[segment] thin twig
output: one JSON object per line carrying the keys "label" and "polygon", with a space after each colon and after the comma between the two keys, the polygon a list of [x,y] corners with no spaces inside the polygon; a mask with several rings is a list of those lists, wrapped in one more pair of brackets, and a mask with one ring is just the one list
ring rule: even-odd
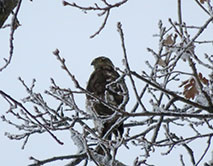
{"label": "thin twig", "polygon": [[94,34],[89,37],[92,38],[93,38],[99,34],[104,28],[105,27],[110,14],[110,10],[114,9],[112,8],[117,8],[121,6],[127,2],[129,0],[124,0],[116,3],[114,4],[109,4],[109,3],[105,1],[107,0],[102,0],[102,2],[103,2],[105,6],[104,7],[100,7],[96,2],[94,6],[92,6],[84,7],[75,3],[70,3],[64,0],[63,3],[64,6],[69,6],[80,9],[81,10],[85,12],[86,11],[100,11],[102,12],[97,15],[99,16],[103,16],[105,13],[105,17],[103,22],[99,28]]}
{"label": "thin twig", "polygon": [[202,160],[208,151],[209,149],[210,148],[212,135],[210,135],[208,141],[207,142],[207,146],[205,150],[204,151],[204,152],[198,161],[194,166],[198,166],[199,164]]}
{"label": "thin twig", "polygon": [[143,110],[145,111],[146,109],[142,102],[141,101],[139,96],[137,90],[134,79],[133,78],[130,71],[131,71],[130,68],[127,57],[127,53],[125,45],[124,37],[123,28],[122,30],[122,25],[119,21],[117,24],[118,31],[120,35],[121,41],[123,52],[124,57],[125,61],[125,66],[127,71],[127,75],[129,76],[134,92],[138,103],[142,106]]}
{"label": "thin twig", "polygon": [[22,0],[19,0],[16,10],[12,18],[11,29],[10,38],[9,42],[10,44],[10,48],[9,55],[8,59],[4,59],[6,63],[0,68],[0,72],[6,68],[7,68],[7,67],[11,62],[13,55],[14,46],[13,43],[15,30],[16,30],[18,25],[16,24],[18,24],[17,21],[17,17],[19,10],[21,6]]}
{"label": "thin twig", "polygon": [[30,159],[35,161],[35,163],[33,164],[27,165],[30,166],[40,166],[45,164],[51,162],[59,160],[71,159],[76,158],[86,158],[86,153],[81,153],[83,154],[71,155],[61,156],[53,157],[48,159],[42,160],[41,161],[34,158],[35,157],[30,157]]}
{"label": "thin twig", "polygon": [[98,30],[98,31],[94,33],[94,34],[89,37],[92,38],[93,38],[101,32],[104,28],[106,24],[109,17],[110,11],[109,9],[108,11],[107,9],[105,18],[102,24]]}
{"label": "thin twig", "polygon": [[203,11],[209,15],[211,14],[203,7],[203,5],[197,0],[194,1],[200,6]]}
{"label": "thin twig", "polygon": [[60,141],[49,129],[38,120],[36,120],[38,119],[33,116],[35,115],[33,115],[19,102],[11,97],[7,94],[1,90],[0,89],[0,94],[5,97],[7,98],[17,105],[23,109],[25,113],[26,113],[33,119],[42,127],[56,140],[59,144],[63,145],[63,142]]}
{"label": "thin twig", "polygon": [[181,0],[178,0],[178,19],[180,27],[179,25],[179,27],[181,35],[183,35],[183,29],[181,25],[182,25],[182,17],[181,4]]}
{"label": "thin twig", "polygon": [[186,99],[182,97],[171,91],[167,90],[156,84],[145,78],[141,76],[137,73],[133,71],[131,71],[132,75],[133,75],[145,82],[154,87],[172,96],[178,100],[182,101],[183,102],[191,105],[195,107],[203,109],[209,112],[213,112],[212,108],[211,107],[203,106],[199,104],[192,101]]}

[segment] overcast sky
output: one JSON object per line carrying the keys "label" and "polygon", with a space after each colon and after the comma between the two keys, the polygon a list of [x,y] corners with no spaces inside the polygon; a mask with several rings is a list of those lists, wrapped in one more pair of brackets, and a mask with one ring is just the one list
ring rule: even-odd
{"label": "overcast sky", "polygon": [[[65,58],[70,71],[75,74],[81,85],[85,87],[89,76],[92,71],[90,64],[92,59],[100,55],[108,56],[114,63],[117,67],[123,67],[121,61],[123,57],[120,39],[116,26],[117,22],[121,21],[123,29],[125,34],[126,44],[130,65],[134,70],[139,71],[144,70],[145,60],[154,58],[146,51],[147,46],[154,49],[158,48],[157,38],[152,35],[158,33],[158,22],[160,19],[168,26],[168,18],[177,19],[176,0],[145,1],[137,0],[131,0],[123,6],[112,11],[107,24],[103,31],[99,35],[92,39],[88,37],[96,32],[102,23],[103,18],[97,16],[97,13],[93,12],[86,14],[79,10],[67,6],[63,6],[61,0],[35,0],[32,2],[25,0],[22,4],[18,17],[21,25],[15,33],[14,45],[15,45],[12,62],[7,69],[0,73],[0,89],[6,92],[16,99],[19,100],[26,96],[25,90],[18,80],[19,75],[29,86],[34,77],[37,81],[35,90],[42,92],[50,87],[50,78],[54,78],[59,85],[66,88],[70,87],[73,88],[73,83],[64,71],[60,69],[60,65],[52,53],[57,48],[60,50],[61,56]],[[76,149],[71,140],[69,135],[69,131],[66,133],[58,133],[58,137],[65,142],[64,146],[58,145],[48,134],[38,135],[31,137],[25,149],[21,151],[22,141],[12,141],[4,136],[5,131],[13,133],[19,133],[14,128],[0,121],[0,165],[5,166],[24,166],[30,163],[28,157],[31,155],[40,159],[44,159],[49,157],[66,154],[75,154]],[[190,25],[202,25],[208,17],[196,4],[193,0],[188,0],[183,2],[183,20]],[[8,58],[10,29],[0,29],[0,66],[4,63],[3,58]],[[5,114],[8,107],[7,103],[0,96],[0,115]],[[120,154],[129,156],[121,160],[131,165],[130,161],[134,158],[136,154],[128,154],[128,151],[122,148],[125,151]],[[79,97],[80,108],[84,109],[84,97]],[[162,161],[162,163],[174,162],[175,158],[171,156],[170,160]],[[213,37],[213,29],[204,35]],[[49,166],[56,166],[57,164],[49,164]],[[179,162],[179,157],[175,159]]]}

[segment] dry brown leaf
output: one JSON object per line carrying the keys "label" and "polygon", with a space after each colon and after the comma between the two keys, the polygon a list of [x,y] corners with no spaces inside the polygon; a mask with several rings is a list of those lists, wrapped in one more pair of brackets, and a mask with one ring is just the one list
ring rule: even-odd
{"label": "dry brown leaf", "polygon": [[185,90],[184,91],[183,93],[186,98],[189,99],[194,99],[194,98],[199,92],[196,87],[195,85],[193,86],[192,86],[189,88]]}
{"label": "dry brown leaf", "polygon": [[201,0],[200,1],[200,3],[204,4],[205,1],[207,2],[207,0]]}
{"label": "dry brown leaf", "polygon": [[[182,87],[184,88],[183,93],[183,95],[186,97],[184,98],[190,99],[194,99],[194,98],[198,93],[199,95],[199,90],[197,89],[196,82],[194,78],[191,78],[187,80],[182,82],[182,84],[178,87]],[[199,72],[198,77],[200,80],[202,84],[208,85],[208,81],[209,82],[205,77],[204,78],[201,72],[200,74]]]}
{"label": "dry brown leaf", "polygon": [[208,79],[207,79],[201,75],[203,74],[201,73],[199,73],[198,76],[202,83],[206,85],[208,85],[208,81],[209,83]]}
{"label": "dry brown leaf", "polygon": [[184,86],[184,91],[189,89],[191,87],[195,85],[193,84],[189,83]]}
{"label": "dry brown leaf", "polygon": [[189,79],[183,82],[179,87],[183,87],[182,86],[184,87],[183,96],[184,94],[185,98],[190,99],[194,99],[194,98],[198,93],[199,95],[199,91],[197,89],[196,84],[196,80],[195,82],[194,78],[190,78],[192,79]]}
{"label": "dry brown leaf", "polygon": [[158,64],[163,67],[166,67],[167,66],[165,61],[160,58],[158,61]]}
{"label": "dry brown leaf", "polygon": [[187,84],[185,84],[184,89],[184,93],[183,91],[184,96],[188,99],[194,99],[194,98],[199,92],[197,89],[195,80],[193,79],[195,78],[193,78],[189,80]]}
{"label": "dry brown leaf", "polygon": [[163,45],[168,46],[170,46],[174,44],[174,40],[172,38],[172,34],[171,34],[169,35],[168,35],[166,39],[163,41]]}

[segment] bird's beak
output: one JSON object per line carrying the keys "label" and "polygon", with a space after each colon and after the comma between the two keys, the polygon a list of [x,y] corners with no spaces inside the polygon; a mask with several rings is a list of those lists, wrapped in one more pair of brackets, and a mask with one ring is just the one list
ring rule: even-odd
{"label": "bird's beak", "polygon": [[94,66],[92,65],[94,65],[94,60],[93,60],[90,65]]}

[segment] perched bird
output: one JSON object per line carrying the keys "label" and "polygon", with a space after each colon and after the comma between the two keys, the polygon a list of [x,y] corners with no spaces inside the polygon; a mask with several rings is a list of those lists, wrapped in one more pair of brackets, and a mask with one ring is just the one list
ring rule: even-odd
{"label": "perched bird", "polygon": [[[116,118],[110,118],[116,111],[106,105],[107,104],[111,105],[115,108],[120,108],[121,106],[123,110],[126,103],[124,100],[125,96],[127,96],[128,92],[126,85],[124,81],[124,78],[121,78],[121,77],[117,71],[116,71],[112,62],[109,58],[102,56],[101,56],[94,59],[91,64],[92,65],[94,66],[94,70],[89,79],[88,84],[86,89],[97,98],[95,98],[87,94],[86,97],[86,105],[87,109],[93,116],[95,127],[98,131],[100,137],[103,137],[111,127],[114,123],[115,124],[119,117],[113,116]],[[114,129],[112,133],[114,133],[116,137],[121,136],[122,136],[123,132],[124,132],[123,123],[122,123]],[[109,135],[108,135],[107,139],[111,139],[112,134],[111,134]],[[105,102],[104,103],[99,100],[100,99]]]}

